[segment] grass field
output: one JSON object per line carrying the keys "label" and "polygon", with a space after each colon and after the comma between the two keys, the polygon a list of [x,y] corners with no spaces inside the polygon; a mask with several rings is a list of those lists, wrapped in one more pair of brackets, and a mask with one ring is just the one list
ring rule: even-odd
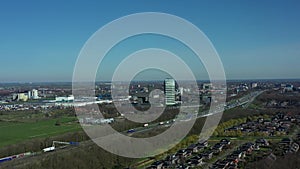
{"label": "grass field", "polygon": [[[38,138],[52,136],[61,134],[66,132],[82,130],[79,124],[74,121],[76,121],[76,117],[72,117],[64,116],[66,117],[62,117],[54,119],[43,120],[35,122],[0,122],[0,147],[2,147],[8,145],[13,144],[27,140],[33,139],[34,138]],[[61,125],[55,125],[56,121],[59,120],[60,124]]]}

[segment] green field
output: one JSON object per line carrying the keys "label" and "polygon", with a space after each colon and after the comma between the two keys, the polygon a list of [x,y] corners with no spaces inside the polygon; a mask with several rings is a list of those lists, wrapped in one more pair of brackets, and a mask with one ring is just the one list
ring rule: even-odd
{"label": "green field", "polygon": [[[63,117],[52,119],[43,120],[35,122],[0,122],[0,147],[32,139],[57,135],[68,132],[81,130],[80,124],[76,123],[76,117],[70,117],[66,116],[64,117]],[[59,120],[60,124],[61,125],[55,125],[56,121]]]}

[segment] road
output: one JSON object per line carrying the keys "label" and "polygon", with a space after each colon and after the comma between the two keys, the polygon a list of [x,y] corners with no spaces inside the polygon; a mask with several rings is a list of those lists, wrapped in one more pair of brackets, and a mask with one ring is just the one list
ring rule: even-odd
{"label": "road", "polygon": [[[208,110],[198,113],[198,114],[196,118],[200,118],[210,116],[217,113],[221,113],[223,111],[235,108],[246,104],[250,105],[255,99],[258,96],[264,92],[265,92],[265,90],[263,91],[255,91],[236,100],[227,105],[222,108],[221,105],[219,106],[211,113],[210,114]],[[144,127],[140,127],[132,129],[136,132],[145,132],[154,129],[158,127],[163,127],[157,123],[152,123],[148,125],[150,126]],[[192,120],[191,116],[189,115],[187,116],[177,117],[175,120],[185,121]],[[168,124],[168,125],[164,127],[169,127],[170,124],[174,122],[171,120],[167,121],[164,121],[161,123]],[[124,134],[131,135],[131,133],[127,133],[127,130],[122,132]],[[196,106],[190,106],[193,108]],[[197,107],[199,107],[198,105]]]}

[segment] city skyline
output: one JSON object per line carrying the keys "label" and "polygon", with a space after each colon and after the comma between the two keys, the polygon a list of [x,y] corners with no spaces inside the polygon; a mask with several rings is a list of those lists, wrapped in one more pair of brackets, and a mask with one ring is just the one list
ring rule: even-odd
{"label": "city skyline", "polygon": [[[183,18],[194,24],[206,34],[215,47],[223,63],[227,79],[300,79],[300,71],[297,67],[299,63],[298,59],[300,54],[300,25],[298,21],[300,14],[300,4],[296,1],[283,2],[279,1],[268,2],[252,1],[238,1],[211,3],[207,1],[198,2],[194,1],[189,3],[177,1],[168,1],[162,2],[158,1],[144,2],[137,1],[111,2],[92,2],[86,3],[77,1],[70,3],[57,1],[47,2],[30,1],[24,2],[3,2],[0,8],[0,16],[2,23],[0,34],[0,54],[1,58],[0,75],[0,82],[70,82],[77,57],[84,44],[93,33],[106,24],[120,17],[135,13],[147,11],[169,13]],[[121,58],[112,54],[114,64],[118,64]],[[101,79],[95,79],[99,81],[107,81],[108,73]],[[120,50],[124,53],[130,53],[132,49]],[[164,39],[157,46],[165,46]],[[201,71],[204,75],[202,67],[198,76],[203,77]],[[113,70],[104,68],[104,72],[109,72]]]}

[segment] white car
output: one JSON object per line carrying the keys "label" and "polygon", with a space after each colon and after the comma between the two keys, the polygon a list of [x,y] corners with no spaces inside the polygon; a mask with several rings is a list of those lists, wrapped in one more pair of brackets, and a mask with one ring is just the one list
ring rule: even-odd
{"label": "white car", "polygon": [[49,148],[44,148],[43,151],[46,152],[54,151],[55,149],[55,147],[47,147]]}

